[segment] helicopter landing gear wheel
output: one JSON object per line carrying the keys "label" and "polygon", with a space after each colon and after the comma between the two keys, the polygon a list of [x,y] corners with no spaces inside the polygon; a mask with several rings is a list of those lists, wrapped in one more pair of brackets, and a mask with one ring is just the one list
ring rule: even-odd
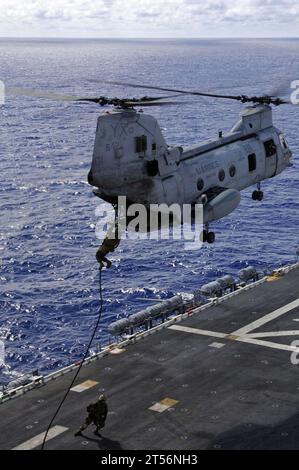
{"label": "helicopter landing gear wheel", "polygon": [[203,243],[207,242],[207,238],[208,232],[205,230],[204,229],[201,233],[200,238],[201,242]]}
{"label": "helicopter landing gear wheel", "polygon": [[206,225],[206,228],[202,231],[201,236],[201,241],[204,243],[213,244],[215,241],[215,234],[214,232],[210,232],[209,229],[208,225]]}
{"label": "helicopter landing gear wheel", "polygon": [[253,191],[252,195],[252,199],[256,201],[262,201],[264,197],[264,194],[262,190],[261,192],[261,183],[257,183],[257,190]]}
{"label": "helicopter landing gear wheel", "polygon": [[253,191],[252,195],[252,199],[256,201],[260,201],[261,203],[262,199],[263,201],[264,195],[263,191],[259,190],[254,190],[256,191]]}
{"label": "helicopter landing gear wheel", "polygon": [[264,195],[263,191],[259,191],[258,194],[258,199],[256,200],[261,201],[262,201],[264,197]]}
{"label": "helicopter landing gear wheel", "polygon": [[208,232],[207,236],[207,240],[208,244],[213,244],[215,241],[215,233],[213,232]]}

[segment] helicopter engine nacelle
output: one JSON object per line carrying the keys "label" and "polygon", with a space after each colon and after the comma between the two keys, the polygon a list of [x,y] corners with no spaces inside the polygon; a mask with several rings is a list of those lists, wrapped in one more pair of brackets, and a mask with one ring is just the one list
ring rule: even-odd
{"label": "helicopter engine nacelle", "polygon": [[234,211],[238,206],[241,199],[241,195],[239,191],[234,189],[225,189],[222,192],[210,200],[204,205],[203,210],[203,222],[208,223],[222,218]]}
{"label": "helicopter engine nacelle", "polygon": [[135,202],[143,202],[148,199],[148,195],[155,191],[153,179],[159,172],[159,162],[163,155],[167,154],[168,148],[157,121],[154,117],[128,109],[104,114],[99,117],[97,127],[91,171],[89,175],[89,183],[99,188],[102,198],[110,202],[119,195],[123,195]]}

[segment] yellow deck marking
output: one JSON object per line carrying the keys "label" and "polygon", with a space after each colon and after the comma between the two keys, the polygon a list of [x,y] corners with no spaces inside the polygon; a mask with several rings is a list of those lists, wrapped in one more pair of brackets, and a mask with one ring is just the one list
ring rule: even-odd
{"label": "yellow deck marking", "polygon": [[169,407],[171,407],[177,404],[178,402],[179,404],[179,401],[174,399],[168,398],[164,398],[166,399],[163,399],[160,403],[165,405]]}
{"label": "yellow deck marking", "polygon": [[77,385],[70,390],[74,392],[80,393],[89,389],[97,385],[99,383],[97,382],[92,380],[88,380],[82,383]]}
{"label": "yellow deck marking", "polygon": [[113,355],[117,355],[122,353],[126,351],[126,349],[122,348],[117,348],[117,347],[112,349],[108,352]]}
{"label": "yellow deck marking", "polygon": [[266,276],[266,281],[269,282],[276,281],[282,278],[284,274],[277,272],[273,273],[272,275]]}
{"label": "yellow deck marking", "polygon": [[179,401],[174,399],[168,398],[166,398],[156,403],[150,407],[149,406],[149,410],[154,411],[161,413],[174,406],[178,403],[179,403]]}

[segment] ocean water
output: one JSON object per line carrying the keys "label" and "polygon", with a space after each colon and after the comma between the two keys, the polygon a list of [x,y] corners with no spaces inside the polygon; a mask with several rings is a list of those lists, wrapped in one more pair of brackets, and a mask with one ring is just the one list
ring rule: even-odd
{"label": "ocean water", "polygon": [[[92,104],[56,102],[22,97],[7,97],[6,106],[0,108],[0,252],[1,259],[0,336],[5,345],[5,366],[0,366],[0,382],[5,382],[37,368],[45,374],[80,358],[89,339],[99,307],[98,274],[95,253],[98,244],[94,229],[97,219],[94,211],[101,201],[94,197],[86,179],[90,166],[97,117],[102,110]],[[149,92],[92,83],[87,79],[119,80],[236,94],[266,93],[299,77],[299,40],[25,40],[10,40],[0,39],[0,78],[8,86],[24,87],[77,95],[141,96]],[[265,198],[262,203],[252,202],[250,189],[243,192],[241,205],[234,213],[213,225],[218,242],[197,251],[185,251],[183,241],[125,241],[112,256],[113,267],[103,273],[104,308],[102,325],[93,348],[107,341],[107,325],[114,320],[150,304],[145,299],[164,298],[180,292],[189,292],[222,274],[235,274],[242,267],[250,263],[263,270],[294,261],[298,241],[298,199],[299,107],[283,106],[274,110],[274,121],[285,133],[294,154],[294,166],[264,185]],[[242,107],[240,103],[217,100],[188,98],[185,105],[149,110],[159,121],[169,144],[192,145],[217,134],[219,129],[227,132],[235,122]]]}

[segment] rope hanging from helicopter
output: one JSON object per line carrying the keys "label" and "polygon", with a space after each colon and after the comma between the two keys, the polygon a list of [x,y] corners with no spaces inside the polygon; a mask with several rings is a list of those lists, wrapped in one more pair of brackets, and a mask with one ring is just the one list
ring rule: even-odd
{"label": "rope hanging from helicopter", "polygon": [[43,440],[41,447],[41,450],[44,450],[45,444],[47,440],[48,434],[52,426],[52,425],[61,409],[64,403],[68,396],[70,391],[79,375],[82,368],[87,357],[97,331],[99,327],[102,315],[103,307],[102,281],[102,268],[100,265],[98,273],[98,279],[100,299],[100,304],[95,325],[91,336],[83,357],[80,362],[79,366],[74,376],[57,408],[48,426],[44,435]]}
{"label": "rope hanging from helicopter", "polygon": [[98,279],[98,283],[100,299],[100,304],[95,325],[91,336],[82,359],[81,360],[78,368],[74,376],[49,423],[43,438],[43,441],[41,446],[41,450],[44,450],[45,445],[47,438],[49,432],[64,403],[68,397],[69,393],[78,377],[88,355],[101,321],[103,306],[102,279],[102,271],[104,267],[110,268],[112,264],[111,261],[106,258],[107,254],[115,250],[120,242],[120,237],[118,219],[118,213],[117,206],[114,206],[115,212],[114,224],[111,225],[103,241],[96,254],[96,258],[99,264]]}

